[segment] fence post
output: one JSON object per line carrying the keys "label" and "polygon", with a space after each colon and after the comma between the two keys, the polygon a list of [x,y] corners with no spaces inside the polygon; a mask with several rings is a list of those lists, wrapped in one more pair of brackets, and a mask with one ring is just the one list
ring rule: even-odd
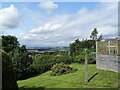
{"label": "fence post", "polygon": [[96,56],[98,52],[98,47],[97,42],[96,40]]}
{"label": "fence post", "polygon": [[87,51],[86,53],[87,49],[85,49],[85,84],[89,83],[88,82],[88,64],[87,55]]}
{"label": "fence post", "polygon": [[110,41],[108,41],[108,44],[109,54],[110,56]]}

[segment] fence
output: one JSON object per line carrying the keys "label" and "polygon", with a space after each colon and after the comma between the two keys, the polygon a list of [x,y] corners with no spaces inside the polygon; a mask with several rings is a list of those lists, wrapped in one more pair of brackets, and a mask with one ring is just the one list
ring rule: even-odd
{"label": "fence", "polygon": [[96,57],[96,65],[98,69],[108,70],[120,72],[120,64],[119,66],[120,62],[119,60],[120,58],[120,40],[111,40],[107,41],[100,41],[96,42],[96,54],[97,52]]}
{"label": "fence", "polygon": [[112,40],[110,41],[97,41],[96,44],[96,48],[97,54],[108,55],[115,55],[120,56],[120,40]]}

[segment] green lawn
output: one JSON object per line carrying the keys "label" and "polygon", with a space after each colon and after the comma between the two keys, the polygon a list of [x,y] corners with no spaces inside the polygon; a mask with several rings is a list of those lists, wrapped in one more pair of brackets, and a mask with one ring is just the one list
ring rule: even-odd
{"label": "green lawn", "polygon": [[94,77],[87,83],[89,84],[85,84],[84,81],[84,72],[85,74],[84,69],[85,69],[84,65],[80,64],[71,64],[70,66],[79,69],[76,72],[72,73],[59,76],[52,76],[50,75],[51,71],[48,71],[38,76],[24,80],[21,80],[17,82],[20,89],[25,88],[43,88],[41,87],[50,88],[117,88],[118,86],[118,73],[113,72],[109,71],[100,70],[96,69],[96,65],[89,64],[88,69],[88,74],[89,80],[93,75]]}

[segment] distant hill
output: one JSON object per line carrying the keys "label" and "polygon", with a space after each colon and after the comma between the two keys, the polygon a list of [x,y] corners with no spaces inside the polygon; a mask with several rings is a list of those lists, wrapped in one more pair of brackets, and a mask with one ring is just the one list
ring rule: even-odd
{"label": "distant hill", "polygon": [[31,49],[41,51],[64,51],[69,50],[69,47],[59,46],[61,47],[27,47],[27,49]]}

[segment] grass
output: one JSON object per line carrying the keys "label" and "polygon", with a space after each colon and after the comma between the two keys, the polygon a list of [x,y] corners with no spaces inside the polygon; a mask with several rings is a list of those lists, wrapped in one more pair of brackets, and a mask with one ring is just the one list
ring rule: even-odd
{"label": "grass", "polygon": [[[68,74],[66,74],[59,76],[51,76],[51,71],[48,71],[42,74],[35,77],[30,78],[25,80],[21,80],[17,82],[20,89],[21,90],[25,89],[23,88],[38,88],[38,90],[40,90],[40,88],[117,88],[118,86],[118,73],[110,71],[108,71],[100,70],[96,69],[96,65],[89,64],[88,69],[88,76],[89,80],[88,84],[85,84],[84,81],[84,76],[85,78],[84,73],[85,73],[84,70],[85,68],[83,64],[75,64],[77,63],[69,65],[74,68],[77,68],[78,70],[76,72]],[[30,89],[32,90],[34,89]]]}

